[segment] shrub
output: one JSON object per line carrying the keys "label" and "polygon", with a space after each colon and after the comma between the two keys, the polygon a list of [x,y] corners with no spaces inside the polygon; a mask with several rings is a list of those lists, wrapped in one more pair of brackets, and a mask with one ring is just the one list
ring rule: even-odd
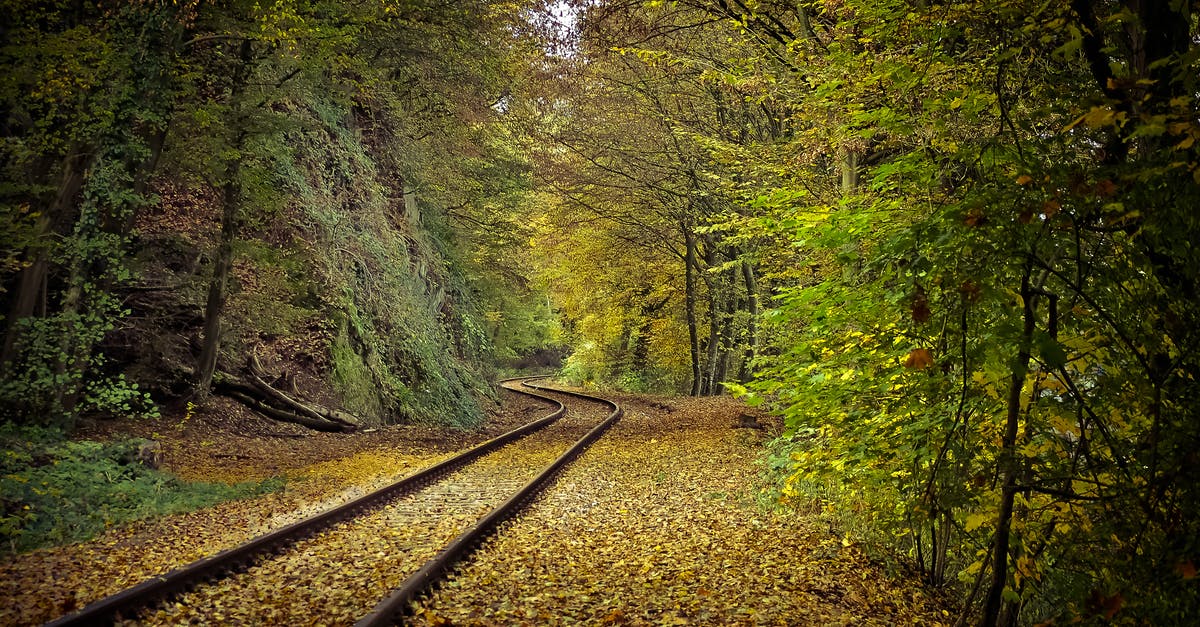
{"label": "shrub", "polygon": [[222,501],[268,493],[283,486],[280,479],[234,484],[186,482],[168,473],[147,467],[138,461],[138,451],[146,440],[134,439],[105,443],[90,441],[68,441],[55,429],[0,425],[0,551],[19,552],[41,547],[90,539],[112,525],[152,517],[185,512],[213,505]]}

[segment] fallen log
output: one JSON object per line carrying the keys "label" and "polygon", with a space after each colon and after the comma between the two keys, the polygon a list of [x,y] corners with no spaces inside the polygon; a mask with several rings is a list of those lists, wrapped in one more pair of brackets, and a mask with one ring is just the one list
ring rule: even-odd
{"label": "fallen log", "polygon": [[274,387],[266,382],[266,374],[255,356],[251,356],[248,366],[248,371],[251,385],[272,400],[272,404],[285,407],[299,414],[306,415],[316,420],[322,420],[342,424],[354,430],[358,428],[357,421],[350,415],[340,411],[305,403]]}
{"label": "fallen log", "polygon": [[257,392],[255,388],[242,384],[232,383],[227,381],[216,385],[215,390],[219,393],[240,402],[259,414],[272,419],[296,424],[320,431],[327,432],[353,432],[355,428],[342,423],[313,418],[275,407],[254,396],[246,393],[247,389]]}
{"label": "fallen log", "polygon": [[237,401],[267,418],[296,424],[324,432],[353,432],[359,428],[359,421],[351,414],[300,399],[270,384],[267,380],[288,381],[289,377],[273,377],[266,372],[255,355],[251,355],[244,370],[244,378],[221,370],[220,376],[214,382],[214,391]]}

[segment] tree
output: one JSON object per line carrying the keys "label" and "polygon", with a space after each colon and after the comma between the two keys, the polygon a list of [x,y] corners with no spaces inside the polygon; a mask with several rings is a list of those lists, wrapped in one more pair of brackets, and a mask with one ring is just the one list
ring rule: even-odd
{"label": "tree", "polygon": [[[718,20],[700,11],[671,8],[642,9],[633,4],[604,4],[589,8],[583,15],[581,46],[587,62],[564,61],[560,80],[570,83],[547,97],[550,151],[544,160],[555,165],[545,173],[545,182],[565,201],[558,207],[605,224],[643,256],[674,256],[673,291],[683,297],[678,323],[687,327],[690,362],[690,389],[693,394],[719,393],[728,374],[748,371],[745,348],[755,322],[744,310],[758,300],[754,269],[750,267],[751,241],[735,245],[726,241],[726,230],[709,228],[735,207],[738,200],[730,188],[731,165],[714,157],[711,143],[771,142],[780,130],[769,107],[746,105],[737,90],[718,83],[704,68],[712,63],[712,45],[705,41],[706,27],[719,28]],[[639,302],[625,302],[641,316],[671,314],[649,290]],[[585,279],[593,274],[582,265],[574,265],[574,272]],[[594,237],[594,231],[582,230],[580,238]],[[558,223],[567,225],[581,218],[571,217]],[[670,379],[680,380],[684,373],[674,372]]]}
{"label": "tree", "polygon": [[[235,275],[252,264],[243,251],[258,250],[263,225],[317,185],[340,194],[314,203],[351,230],[318,233],[316,244],[352,249],[346,258],[333,258],[312,280],[336,285],[347,275],[391,283],[384,291],[343,290],[331,297],[311,286],[302,303],[287,302],[268,312],[276,330],[328,304],[332,320],[350,320],[325,350],[336,364],[331,375],[350,404],[380,420],[402,418],[430,401],[407,387],[429,390],[455,407],[419,410],[467,424],[479,417],[472,396],[484,388],[472,368],[488,353],[488,340],[474,320],[486,306],[476,308],[458,263],[468,257],[448,233],[444,208],[472,217],[502,185],[521,185],[520,155],[501,155],[496,108],[533,39],[520,31],[521,7],[488,2],[450,4],[418,1],[356,4],[283,2],[264,7],[251,3],[129,3],[96,7],[54,2],[9,7],[14,22],[1,35],[7,76],[2,88],[5,142],[4,230],[24,249],[8,252],[3,261],[5,340],[0,356],[3,401],[34,421],[50,417],[69,425],[81,411],[124,414],[149,401],[136,386],[121,379],[133,358],[162,401],[207,390],[218,372],[218,384],[249,384],[256,340]],[[181,188],[202,199],[215,189],[220,200],[220,231],[190,265],[158,272],[167,282],[138,282],[131,268],[163,270],[133,226],[178,198]],[[149,347],[128,341],[156,333],[142,316],[157,310],[175,323],[188,317],[196,270],[206,273],[202,328],[162,329],[173,349],[148,358]],[[340,161],[297,173],[321,133]],[[420,338],[392,332],[398,317],[420,320]],[[182,237],[152,237],[152,246],[192,245]],[[187,335],[197,338],[193,363],[173,357],[188,352]],[[422,315],[410,310],[409,300],[432,302]],[[127,304],[146,308],[128,320]],[[384,211],[395,210],[391,224],[379,223]]]}
{"label": "tree", "polygon": [[146,203],[145,183],[157,160],[172,90],[170,74],[172,43],[180,37],[189,7],[122,6],[111,11],[54,2],[4,7],[14,21],[4,34],[3,63],[9,68],[3,89],[6,181],[3,200],[7,223],[15,227],[25,251],[11,256],[10,268],[20,270],[5,277],[7,318],[0,370],[4,374],[3,399],[16,415],[31,420],[51,420],[68,426],[77,414],[81,400],[91,407],[124,408],[145,400],[135,387],[103,373],[104,356],[94,350],[122,309],[112,290],[130,277],[124,261],[128,225],[133,214]]}
{"label": "tree", "polygon": [[[1195,481],[1185,452],[1196,444],[1191,364],[1196,344],[1192,206],[1196,192],[1195,16],[1183,4],[1102,2],[1053,6],[1017,0],[994,3],[755,2],[599,3],[586,9],[580,74],[591,77],[565,115],[599,122],[564,144],[578,178],[562,196],[588,219],[582,238],[628,237],[644,228],[682,253],[682,291],[697,294],[691,322],[695,392],[711,391],[735,369],[723,365],[733,319],[762,293],[765,310],[753,331],[756,375],[738,392],[781,413],[791,432],[777,447],[781,499],[835,494],[841,510],[862,509],[881,541],[906,552],[932,585],[962,585],[963,617],[989,624],[1123,614],[1152,622],[1178,622],[1198,600],[1186,582],[1194,573]],[[738,267],[753,270],[737,285]]]}

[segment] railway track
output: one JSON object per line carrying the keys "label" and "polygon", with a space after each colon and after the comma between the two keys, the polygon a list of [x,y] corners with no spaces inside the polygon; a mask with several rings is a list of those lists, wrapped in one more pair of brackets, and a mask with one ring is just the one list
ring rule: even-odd
{"label": "railway track", "polygon": [[[512,516],[551,481],[555,474],[621,417],[621,407],[606,399],[540,386],[529,378],[502,382],[507,389],[546,400],[558,407],[552,413],[381,489],[228,550],[164,574],[89,605],[48,625],[96,625],[131,619],[150,624],[201,623],[284,624],[357,622],[360,627],[397,623],[401,619],[410,601],[434,584],[502,522]],[[560,398],[577,400],[569,414]]]}

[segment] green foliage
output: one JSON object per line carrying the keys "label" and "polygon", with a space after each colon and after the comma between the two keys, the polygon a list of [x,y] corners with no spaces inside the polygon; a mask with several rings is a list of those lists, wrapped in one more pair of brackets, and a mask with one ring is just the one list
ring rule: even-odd
{"label": "green foliage", "polygon": [[345,104],[307,93],[288,104],[291,127],[272,140],[267,187],[289,191],[280,210],[302,234],[280,251],[249,240],[238,245],[243,260],[254,268],[256,286],[233,294],[228,313],[244,335],[234,348],[255,344],[264,333],[294,336],[328,319],[329,380],[347,408],[373,422],[418,420],[467,426],[479,420],[476,394],[485,389],[483,360],[489,357],[489,339],[475,315],[471,290],[455,265],[456,247],[439,239],[436,209],[408,195],[403,214],[387,195],[402,195],[405,189],[388,189],[381,162],[389,158],[369,146],[380,138],[366,137],[354,127],[358,120]]}
{"label": "green foliage", "polygon": [[[49,3],[42,13],[5,7],[15,18],[0,50],[0,61],[8,70],[0,87],[0,97],[11,121],[2,150],[6,185],[0,188],[0,210],[17,233],[12,244],[26,246],[22,262],[6,264],[0,277],[6,281],[17,268],[26,275],[8,295],[23,304],[7,322],[3,368],[6,381],[0,396],[12,419],[70,426],[81,411],[131,410],[149,400],[104,369],[106,360],[99,345],[126,312],[113,290],[131,278],[125,264],[130,216],[147,203],[137,184],[151,155],[147,137],[161,127],[169,96],[164,87],[164,50],[153,45],[175,32],[171,25],[175,7],[123,7],[103,14]],[[38,299],[53,309],[34,319],[28,305]],[[62,286],[57,295],[45,293],[53,283]]]}
{"label": "green foliage", "polygon": [[[939,17],[864,2],[836,17],[846,30],[824,34],[830,55],[806,56],[811,82],[829,87],[796,98],[802,111],[824,108],[837,123],[798,130],[805,142],[833,136],[880,158],[867,172],[869,184],[833,200],[786,193],[794,181],[778,181],[751,201],[763,215],[757,227],[786,238],[807,257],[799,267],[779,267],[775,275],[788,279],[767,318],[781,342],[779,358],[764,361],[747,394],[781,412],[794,435],[778,447],[791,458],[782,469],[781,499],[823,498],[869,538],[904,550],[934,584],[957,580],[966,590],[1001,568],[1003,588],[990,588],[1001,602],[983,610],[1039,619],[1085,617],[1097,613],[1097,599],[1120,599],[1121,613],[1153,622],[1174,623],[1197,601],[1184,576],[1193,560],[1194,536],[1170,520],[1192,519],[1196,503],[1189,462],[1174,452],[1196,437],[1189,366],[1195,327],[1183,321],[1195,307],[1192,249],[1178,246],[1200,227],[1190,216],[1198,192],[1179,147],[1141,140],[1141,155],[1123,161],[1097,162],[1092,153],[1120,121],[1111,108],[1087,108],[1097,80],[1081,59],[1056,47],[1074,16],[1065,10],[1015,3],[961,5]],[[1126,137],[1156,136],[1163,118],[1147,114],[1125,129]],[[986,547],[1006,537],[1000,565]],[[906,96],[923,104],[899,112]],[[816,166],[803,178],[822,180]]]}
{"label": "green foliage", "polygon": [[603,382],[671,392],[719,394],[725,382],[745,380],[758,343],[756,312],[760,295],[753,275],[759,242],[728,227],[731,217],[742,217],[744,195],[754,176],[745,176],[747,164],[763,162],[761,148],[768,151],[782,130],[772,96],[756,99],[728,85],[716,69],[736,66],[742,59],[729,56],[728,45],[744,31],[742,25],[700,15],[718,8],[667,3],[643,3],[587,13],[579,46],[584,63],[568,57],[555,63],[555,80],[535,108],[540,118],[538,155],[547,196],[532,215],[540,228],[538,265],[565,320],[565,337],[575,351],[573,360]]}
{"label": "green foliage", "polygon": [[307,331],[314,320],[319,317],[322,303],[317,294],[319,288],[307,271],[306,253],[292,248],[282,249],[257,239],[234,241],[234,254],[253,269],[253,286],[244,286],[231,300],[235,315],[243,316],[247,322],[253,321],[253,329],[261,337],[294,337]]}
{"label": "green foliage", "polygon": [[[628,278],[611,287],[604,269],[647,263],[639,234],[670,238],[660,219],[687,217],[688,231],[719,252],[704,259],[705,315],[722,327],[733,290],[714,278],[751,258],[767,293],[754,376],[738,393],[784,416],[789,432],[767,455],[779,499],[801,507],[818,498],[840,524],[914,564],[931,585],[956,587],[964,596],[964,621],[991,625],[1112,618],[1173,625],[1198,611],[1195,572],[1200,503],[1193,452],[1199,439],[1195,377],[1200,287],[1196,241],[1200,177],[1197,155],[1197,21],[1188,3],[1032,2],[899,3],[850,0],[836,3],[651,3],[589,14],[584,35],[587,72],[620,78],[577,87],[587,98],[572,99],[584,120],[555,120],[561,127],[601,120],[583,138],[556,136],[588,178],[561,173],[564,202],[584,206],[566,220],[581,237],[561,247],[597,265],[563,302],[579,338],[574,375],[623,377],[621,345],[641,330],[629,321]],[[631,108],[609,94],[637,100]]]}
{"label": "green foliage", "polygon": [[[107,361],[103,353],[88,350],[83,357],[85,364],[78,364],[80,357],[64,350],[64,346],[95,346],[112,327],[112,320],[91,313],[87,319],[61,314],[56,317],[21,320],[21,340],[14,362],[22,365],[20,372],[9,372],[0,382],[0,404],[8,410],[8,418],[27,424],[39,424],[65,429],[73,426],[75,416],[86,413],[97,413],[110,416],[157,417],[158,408],[149,395],[122,374],[103,375]],[[66,395],[79,396],[69,410],[63,405]]]}
{"label": "green foliage", "polygon": [[139,462],[137,454],[146,441],[137,439],[105,443],[64,440],[60,431],[35,427],[15,427],[9,423],[0,428],[0,503],[3,509],[0,519],[0,538],[6,551],[24,551],[44,546],[87,540],[114,525],[144,518],[185,512],[212,505],[225,500],[255,496],[282,488],[281,480],[274,479],[256,483],[228,484],[184,482],[167,473],[151,469]]}
{"label": "green foliage", "polygon": [[[50,2],[32,8],[10,3],[0,58],[7,69],[0,88],[6,118],[0,224],[18,249],[0,260],[0,291],[22,307],[5,327],[3,403],[15,419],[69,425],[82,411],[136,413],[135,388],[120,377],[123,364],[107,357],[150,348],[113,346],[111,340],[139,335],[119,322],[130,313],[121,299],[133,278],[127,265],[131,226],[154,199],[145,192],[159,163],[173,188],[189,187],[193,224],[176,223],[197,244],[207,244],[205,190],[231,209],[222,239],[233,244],[233,273],[221,285],[221,368],[239,367],[248,352],[269,344],[331,378],[348,403],[378,421],[417,419],[468,425],[480,419],[476,395],[487,395],[491,337],[478,304],[482,274],[464,270],[482,244],[456,240],[442,211],[503,214],[527,189],[525,158],[500,128],[492,104],[511,85],[513,53],[529,43],[510,28],[520,18],[492,2],[334,5],[304,2],[267,5],[247,2],[95,7]],[[195,307],[198,287],[223,263],[190,264],[205,277],[181,276],[180,308]],[[150,363],[186,367],[186,356],[140,356],[142,374]],[[184,334],[167,320],[159,333],[182,339]],[[168,394],[179,394],[178,373],[167,377]],[[180,341],[159,337],[146,345],[179,347]],[[138,270],[159,273],[153,259],[142,258]],[[200,262],[225,258],[201,248]]]}

